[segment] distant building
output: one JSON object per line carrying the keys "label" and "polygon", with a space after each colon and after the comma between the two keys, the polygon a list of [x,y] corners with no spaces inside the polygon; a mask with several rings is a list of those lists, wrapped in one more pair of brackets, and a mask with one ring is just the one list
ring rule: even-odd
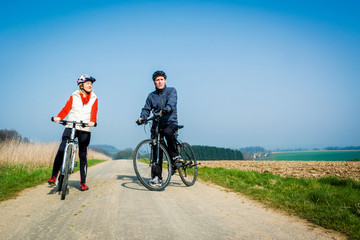
{"label": "distant building", "polygon": [[271,154],[269,153],[255,153],[253,156],[254,159],[263,159],[265,157],[270,157]]}

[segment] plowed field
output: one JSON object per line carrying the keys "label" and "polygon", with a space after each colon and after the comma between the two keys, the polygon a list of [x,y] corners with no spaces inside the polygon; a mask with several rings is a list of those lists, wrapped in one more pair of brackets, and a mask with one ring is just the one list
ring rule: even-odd
{"label": "plowed field", "polygon": [[349,161],[198,161],[202,164],[199,166],[217,167],[221,167],[229,169],[233,168],[242,170],[247,171],[256,171],[262,173],[266,172],[270,172],[277,175],[284,176],[290,176],[298,178],[304,177],[309,178],[316,178],[328,176],[333,176],[341,178],[350,178],[360,180],[360,161],[353,162]]}

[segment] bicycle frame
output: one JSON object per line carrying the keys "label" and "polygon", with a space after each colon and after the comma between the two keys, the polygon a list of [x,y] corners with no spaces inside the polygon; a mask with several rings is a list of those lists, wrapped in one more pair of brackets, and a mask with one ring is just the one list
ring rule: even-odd
{"label": "bicycle frame", "polygon": [[[155,117],[153,120],[153,124],[157,124],[155,125],[155,129],[154,138],[152,138],[153,142],[154,143],[152,144],[156,146],[156,161],[150,161],[152,162],[151,165],[159,165],[160,157],[160,146],[161,136],[159,130],[159,122]],[[154,149],[152,147],[151,152],[151,156],[153,156],[153,151]]]}
{"label": "bicycle frame", "polygon": [[[154,116],[141,123],[146,125],[152,121],[151,132],[151,137],[140,142],[135,149],[134,154],[133,160],[134,168],[136,174],[139,180],[144,186],[150,190],[157,191],[165,190],[164,189],[169,183],[171,178],[172,168],[172,162],[165,143],[162,138],[160,129],[159,116]],[[160,184],[153,185],[150,181],[156,176],[159,177]]]}
{"label": "bicycle frame", "polygon": [[[179,157],[176,159],[172,159],[168,152],[167,145],[161,135],[160,130],[159,116],[154,116],[139,123],[137,120],[138,125],[145,124],[153,121],[151,138],[142,141],[135,147],[133,158],[133,163],[135,172],[140,182],[148,189],[154,191],[159,191],[164,190],[169,183],[172,175],[174,175],[177,170],[181,179],[186,186],[191,186],[195,183],[197,175],[197,165],[199,165],[196,161],[195,155],[193,150],[189,144],[181,141],[178,137],[178,130],[184,127],[182,125],[178,125],[176,131],[174,132],[176,140],[175,144],[179,150]],[[160,172],[163,167],[167,169],[164,176],[160,175],[161,180],[165,180],[158,185],[152,185],[151,180],[154,178],[155,174],[159,174],[158,165],[160,168]],[[156,172],[153,176],[153,167]],[[145,166],[144,162],[147,163]]]}
{"label": "bicycle frame", "polygon": [[[71,126],[67,128],[71,128],[71,132],[70,139],[66,141],[64,152],[63,160],[58,181],[58,191],[61,192],[61,199],[64,200],[66,196],[68,189],[67,191],[68,181],[69,175],[73,173],[74,171],[76,157],[77,153],[78,145],[78,141],[75,141],[76,129],[76,125],[80,125],[83,127],[89,127],[88,123],[72,121],[61,120],[57,123],[59,123],[65,126],[70,125]],[[54,118],[51,118],[52,121],[54,121]],[[95,122],[94,128],[97,124]]]}
{"label": "bicycle frame", "polygon": [[[63,125],[69,124],[73,125],[71,127],[71,134],[70,139],[66,142],[66,146],[64,150],[64,156],[61,171],[64,171],[66,162],[65,164],[66,153],[69,146],[72,145],[73,147],[73,152],[72,150],[73,156],[72,154],[71,173],[72,173],[75,166],[75,162],[78,145],[78,143],[75,139],[76,128],[76,125],[88,126],[87,123],[83,123],[81,120],[80,122],[72,121],[60,120],[60,122],[59,123]],[[94,127],[98,126],[97,125],[97,123],[95,123]],[[54,118],[51,118],[52,121],[54,121]]]}
{"label": "bicycle frame", "polygon": [[[155,164],[159,165],[160,157],[160,149],[161,137],[159,127],[159,116],[154,116],[148,119],[147,119],[145,124],[146,124],[150,121],[153,121],[153,124],[156,124],[154,129],[155,129],[154,135],[151,139],[153,140],[153,145],[156,146],[156,150],[157,152],[156,157],[156,161],[151,161],[151,166],[153,166]],[[179,125],[178,129],[175,131],[176,145],[179,149],[179,145],[180,147],[182,143],[179,139],[178,136],[178,130],[184,127],[181,125]],[[191,165],[189,164],[184,164],[186,165],[182,165],[180,166]],[[153,153],[151,152],[152,155],[150,156],[153,156]],[[166,146],[165,143],[164,146]],[[154,149],[150,150],[153,151],[153,150]],[[189,158],[191,157],[189,156],[188,156]]]}

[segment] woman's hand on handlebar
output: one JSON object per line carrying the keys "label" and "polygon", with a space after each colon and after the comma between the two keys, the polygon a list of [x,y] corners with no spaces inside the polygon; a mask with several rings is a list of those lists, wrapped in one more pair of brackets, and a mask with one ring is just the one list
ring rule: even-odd
{"label": "woman's hand on handlebar", "polygon": [[95,125],[95,123],[90,121],[88,124],[89,127],[94,127]]}
{"label": "woman's hand on handlebar", "polygon": [[60,117],[54,117],[53,120],[54,122],[59,123],[61,119]]}

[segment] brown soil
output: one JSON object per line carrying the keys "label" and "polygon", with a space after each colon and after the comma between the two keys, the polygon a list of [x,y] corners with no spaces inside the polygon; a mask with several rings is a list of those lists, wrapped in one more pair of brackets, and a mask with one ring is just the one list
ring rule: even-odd
{"label": "brown soil", "polygon": [[242,170],[247,171],[254,171],[262,173],[265,172],[270,172],[277,175],[284,176],[290,176],[299,178],[304,177],[309,178],[316,178],[328,176],[333,176],[341,178],[350,178],[360,180],[360,162],[338,161],[251,161],[245,160],[247,161],[201,161],[201,166],[216,167],[221,167],[229,169],[233,168]]}

